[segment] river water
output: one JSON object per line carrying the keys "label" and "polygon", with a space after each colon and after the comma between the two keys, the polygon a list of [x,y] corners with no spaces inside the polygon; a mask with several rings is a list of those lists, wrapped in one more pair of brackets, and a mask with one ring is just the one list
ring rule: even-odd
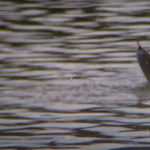
{"label": "river water", "polygon": [[150,2],[145,0],[132,2],[127,0],[60,0],[1,0],[0,5],[0,109],[0,148],[15,150],[32,149],[44,150],[49,149],[92,150],[150,150],[150,87],[143,74],[136,60],[136,39],[140,40],[144,48],[149,49],[150,24],[149,13]]}

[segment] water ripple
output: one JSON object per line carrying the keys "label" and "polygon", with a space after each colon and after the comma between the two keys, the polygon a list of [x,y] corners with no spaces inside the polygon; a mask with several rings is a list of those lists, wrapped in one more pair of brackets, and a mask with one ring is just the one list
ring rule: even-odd
{"label": "water ripple", "polygon": [[68,0],[50,1],[38,1],[40,0],[29,1],[25,0],[21,2],[20,1],[0,1],[0,41],[0,96],[1,94],[0,103],[0,125],[1,129],[0,140],[0,148],[11,149],[71,149],[71,150],[78,149],[97,150],[100,148],[103,150],[114,149],[112,150],[135,149],[149,149],[150,140],[149,133],[150,124],[149,117],[149,87],[137,63],[136,56],[136,39],[141,39],[142,46],[148,49],[149,45],[148,38],[149,40],[149,7],[150,3],[146,1],[131,2],[119,1],[72,1]]}

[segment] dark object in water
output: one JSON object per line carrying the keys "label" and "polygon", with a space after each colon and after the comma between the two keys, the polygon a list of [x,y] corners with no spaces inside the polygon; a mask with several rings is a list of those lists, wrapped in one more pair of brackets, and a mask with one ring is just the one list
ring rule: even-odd
{"label": "dark object in water", "polygon": [[148,51],[146,51],[140,44],[138,40],[137,43],[138,47],[137,54],[137,59],[142,70],[147,80],[150,82],[150,53],[149,55]]}

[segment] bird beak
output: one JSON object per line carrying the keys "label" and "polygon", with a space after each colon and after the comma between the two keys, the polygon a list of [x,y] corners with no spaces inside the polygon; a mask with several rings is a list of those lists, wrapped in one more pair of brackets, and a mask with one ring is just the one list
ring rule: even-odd
{"label": "bird beak", "polygon": [[141,46],[139,41],[138,40],[136,41],[139,48],[142,48],[142,46]]}

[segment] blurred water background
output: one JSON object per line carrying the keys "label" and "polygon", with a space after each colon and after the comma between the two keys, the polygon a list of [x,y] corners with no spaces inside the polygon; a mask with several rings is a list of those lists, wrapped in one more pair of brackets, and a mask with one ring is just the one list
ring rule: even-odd
{"label": "blurred water background", "polygon": [[136,39],[140,39],[143,46],[147,49],[150,47],[149,41],[150,31],[150,2],[146,0],[141,1],[117,0],[18,0],[1,0],[0,3],[0,132],[0,149],[20,150],[27,149],[42,149],[99,150],[150,150],[150,88],[137,63],[136,56]]}

